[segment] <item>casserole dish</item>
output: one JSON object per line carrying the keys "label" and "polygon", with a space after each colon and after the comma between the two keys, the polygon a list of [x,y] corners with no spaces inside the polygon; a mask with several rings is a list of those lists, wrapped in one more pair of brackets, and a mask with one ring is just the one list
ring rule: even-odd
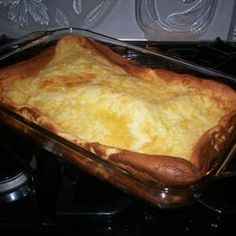
{"label": "casserole dish", "polygon": [[[4,53],[1,60],[3,66],[10,65],[0,70],[1,86],[1,122],[11,126],[30,137],[47,150],[53,152],[60,159],[68,159],[86,171],[108,181],[114,185],[151,203],[163,207],[185,205],[192,195],[221,172],[234,153],[236,119],[235,102],[235,91],[222,83],[215,82],[211,79],[220,80],[234,87],[234,79],[229,76],[170,58],[164,55],[131,45],[88,31],[77,29],[64,30],[34,33],[1,49]],[[109,49],[115,46],[129,53],[145,54],[147,61],[155,58],[158,68],[153,69],[135,64],[132,59],[128,60]],[[149,140],[153,132],[161,135]]]}

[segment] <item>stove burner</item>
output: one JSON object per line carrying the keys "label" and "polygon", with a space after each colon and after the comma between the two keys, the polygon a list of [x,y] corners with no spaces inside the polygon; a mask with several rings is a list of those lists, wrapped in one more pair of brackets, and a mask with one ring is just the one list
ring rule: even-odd
{"label": "stove burner", "polygon": [[29,176],[26,171],[22,168],[22,166],[17,163],[14,157],[14,155],[16,155],[12,150],[8,148],[9,147],[2,142],[0,144],[0,205],[13,202],[18,201],[29,195],[32,191],[31,180]]}
{"label": "stove burner", "polygon": [[28,176],[23,172],[21,172],[13,176],[2,181],[0,181],[0,204],[11,203],[9,202],[17,201],[27,196],[32,192],[31,188],[28,183],[29,183],[29,181]]}

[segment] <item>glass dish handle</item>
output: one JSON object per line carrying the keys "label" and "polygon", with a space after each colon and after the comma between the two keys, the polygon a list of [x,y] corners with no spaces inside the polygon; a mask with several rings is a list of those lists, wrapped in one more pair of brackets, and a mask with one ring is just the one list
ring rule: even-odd
{"label": "glass dish handle", "polygon": [[231,149],[229,153],[223,162],[220,168],[219,168],[215,174],[215,177],[227,177],[236,176],[236,164],[235,166],[230,168],[230,162],[234,159],[232,158],[236,158],[236,142]]}
{"label": "glass dish handle", "polygon": [[15,40],[13,38],[9,43],[3,44],[5,45],[0,46],[0,60],[2,60],[12,55],[13,54],[17,53],[17,52],[32,46],[32,44],[36,44],[41,42],[44,38],[45,41],[45,37],[48,37],[54,32],[50,31],[35,31],[37,32],[32,32],[32,33]]}

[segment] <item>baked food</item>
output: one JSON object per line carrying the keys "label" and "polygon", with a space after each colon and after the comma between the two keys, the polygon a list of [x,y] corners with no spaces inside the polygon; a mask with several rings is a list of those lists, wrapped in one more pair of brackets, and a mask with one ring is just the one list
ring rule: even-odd
{"label": "baked food", "polygon": [[111,164],[125,170],[136,178],[165,186],[189,184],[204,176],[210,169],[215,160],[222,157],[235,140],[236,132],[236,92],[225,85],[211,80],[202,79],[186,74],[179,74],[169,71],[144,67],[128,60],[115,53],[108,47],[90,40],[84,37],[70,35],[62,38],[56,46],[35,57],[7,67],[0,70],[0,95],[1,103],[33,122],[96,154],[102,159]]}

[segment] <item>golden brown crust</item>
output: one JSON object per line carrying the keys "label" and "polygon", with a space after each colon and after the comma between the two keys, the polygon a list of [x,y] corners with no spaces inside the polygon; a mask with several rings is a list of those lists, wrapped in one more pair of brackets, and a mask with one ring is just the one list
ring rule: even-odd
{"label": "golden brown crust", "polygon": [[[122,67],[129,73],[142,79],[146,79],[155,82],[161,79],[170,84],[177,83],[185,84],[187,86],[193,87],[201,93],[214,98],[216,103],[229,109],[231,111],[222,118],[218,125],[210,130],[203,134],[196,146],[194,148],[191,158],[192,163],[197,167],[200,173],[189,163],[183,163],[181,159],[170,157],[159,156],[159,157],[142,154],[133,153],[125,151],[111,155],[110,160],[115,162],[119,162],[126,166],[127,165],[136,170],[142,168],[151,175],[158,173],[157,179],[164,183],[173,184],[185,183],[190,182],[199,178],[200,174],[203,175],[208,171],[214,160],[225,155],[232,144],[235,140],[236,136],[236,92],[225,85],[209,79],[200,79],[192,75],[184,74],[177,74],[177,73],[161,69],[151,70],[148,68],[142,67],[131,62],[127,63],[127,61],[106,47],[98,45],[94,47],[98,49],[99,53],[106,56],[110,61]],[[158,165],[163,167],[164,176],[159,176],[161,171]],[[167,174],[170,177],[170,179],[166,178]],[[185,172],[185,167],[189,171]],[[92,45],[97,45],[96,43],[92,43]]]}
{"label": "golden brown crust", "polygon": [[48,49],[44,52],[43,53],[28,60],[25,60],[16,64],[12,65],[0,70],[0,81],[2,84],[5,80],[9,79],[13,80],[14,79],[22,79],[26,77],[36,75],[40,70],[42,68],[50,61],[54,54],[54,49],[53,48],[49,49]]}
{"label": "golden brown crust", "polygon": [[161,69],[151,70],[146,68],[132,62],[127,63],[127,60],[115,53],[105,46],[89,41],[83,40],[83,45],[85,45],[93,51],[106,57],[111,62],[120,66],[129,73],[142,79],[146,79],[155,82],[161,79],[170,84],[177,83],[185,84],[187,86],[191,86],[205,94],[214,98],[216,102],[222,105],[230,104],[232,111],[221,120],[217,126],[203,134],[196,146],[194,148],[191,158],[192,163],[191,163],[180,158],[165,156],[147,155],[128,151],[116,150],[116,153],[108,155],[107,154],[103,145],[97,144],[86,145],[93,148],[96,153],[114,164],[119,166],[142,178],[150,180],[156,179],[161,183],[170,185],[177,184],[185,184],[198,179],[208,171],[213,163],[213,161],[225,155],[232,144],[235,140],[236,136],[236,107],[236,92],[225,85],[209,79],[200,79],[194,76],[186,74],[177,74],[177,73]]}
{"label": "golden brown crust", "polygon": [[199,178],[200,176],[199,170],[190,162],[183,159],[169,156],[164,156],[150,155],[123,150],[118,150],[113,148],[105,147],[97,143],[91,143],[86,146],[88,150],[92,151],[102,157],[115,166],[117,166],[127,171],[140,179],[145,180],[151,183],[157,182],[161,185],[172,185],[187,184]]}
{"label": "golden brown crust", "polygon": [[[236,95],[235,91],[224,85],[211,80],[201,79],[188,75],[182,75],[172,72],[158,69],[154,70],[140,66],[127,60],[114,52],[108,47],[91,41],[83,37],[68,36],[66,40],[75,41],[95,55],[99,55],[110,63],[123,69],[130,74],[144,80],[148,80],[156,83],[161,81],[167,84],[183,84],[198,91],[203,94],[213,98],[218,106],[222,106],[228,114],[223,117],[218,125],[209,130],[202,135],[193,150],[190,161],[185,160],[181,158],[171,156],[155,155],[149,155],[130,151],[112,147],[93,142],[89,143],[74,138],[73,135],[63,133],[62,136],[96,154],[106,161],[117,167],[126,171],[138,179],[150,182],[157,182],[162,185],[174,185],[187,184],[197,180],[209,170],[214,160],[219,158],[224,155],[227,150],[235,140],[236,132]],[[54,54],[54,50],[50,49],[43,54],[37,57],[7,68],[0,70],[0,92],[3,91],[4,86],[7,86],[8,80],[18,80],[26,77],[35,75],[50,61]],[[38,109],[25,107],[18,108],[5,98],[4,103],[11,107],[11,108],[31,121],[38,124],[56,134],[62,135],[57,125]]]}
{"label": "golden brown crust", "polygon": [[39,110],[35,108],[22,107],[19,109],[14,109],[14,111],[21,115],[30,121],[35,123],[52,132],[53,133],[57,134],[57,129],[51,120]]}
{"label": "golden brown crust", "polygon": [[194,164],[198,167],[202,174],[206,173],[210,168],[214,160],[220,161],[221,158],[225,156],[229,149],[236,140],[236,116],[235,112],[232,112],[226,116],[222,118],[218,125],[204,133],[194,148],[191,159]]}

